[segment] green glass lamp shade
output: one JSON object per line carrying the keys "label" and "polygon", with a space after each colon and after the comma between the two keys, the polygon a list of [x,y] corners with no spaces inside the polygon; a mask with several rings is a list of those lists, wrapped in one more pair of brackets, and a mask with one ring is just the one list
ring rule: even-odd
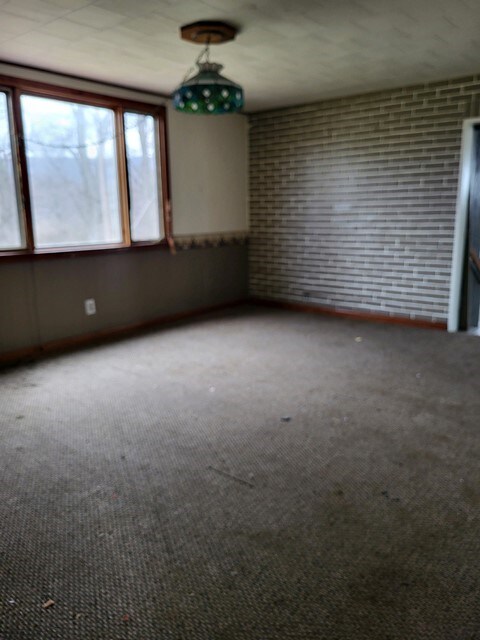
{"label": "green glass lamp shade", "polygon": [[243,88],[219,74],[223,66],[215,63],[206,62],[197,64],[200,70],[196,75],[185,81],[176,89],[173,95],[173,103],[176,110],[194,114],[216,114],[235,113],[242,109],[244,100],[243,95]]}

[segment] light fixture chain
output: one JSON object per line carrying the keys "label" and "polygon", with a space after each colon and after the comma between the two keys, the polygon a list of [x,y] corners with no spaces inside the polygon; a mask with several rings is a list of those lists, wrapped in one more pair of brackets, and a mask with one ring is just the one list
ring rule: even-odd
{"label": "light fixture chain", "polygon": [[199,55],[196,60],[196,64],[198,65],[202,63],[202,59],[204,58],[206,62],[209,62],[210,58],[209,56],[210,52],[210,41],[208,41],[206,45]]}

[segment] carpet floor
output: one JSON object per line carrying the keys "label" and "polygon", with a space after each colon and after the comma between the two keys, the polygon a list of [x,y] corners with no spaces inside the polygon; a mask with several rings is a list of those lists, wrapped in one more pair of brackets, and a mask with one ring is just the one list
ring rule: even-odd
{"label": "carpet floor", "polygon": [[377,640],[480,640],[480,339],[472,336],[246,307],[137,337],[4,370],[0,375],[0,640]]}

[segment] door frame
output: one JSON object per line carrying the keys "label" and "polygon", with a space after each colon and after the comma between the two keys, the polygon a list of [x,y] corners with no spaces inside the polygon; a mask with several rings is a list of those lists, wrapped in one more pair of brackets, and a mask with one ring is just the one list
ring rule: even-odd
{"label": "door frame", "polygon": [[470,186],[474,161],[474,125],[480,125],[480,117],[466,119],[463,123],[458,186],[453,247],[448,318],[447,328],[449,332],[455,332],[459,330],[459,317],[461,298],[462,282],[465,260],[465,251],[469,206]]}

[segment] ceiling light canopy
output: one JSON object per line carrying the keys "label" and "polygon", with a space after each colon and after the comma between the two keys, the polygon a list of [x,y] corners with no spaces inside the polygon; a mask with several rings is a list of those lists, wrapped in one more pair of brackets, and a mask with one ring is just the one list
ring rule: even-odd
{"label": "ceiling light canopy", "polygon": [[204,21],[186,25],[181,28],[181,37],[192,42],[205,45],[203,50],[196,60],[198,71],[192,76],[190,70],[181,85],[176,89],[172,97],[175,109],[186,113],[201,114],[216,114],[235,113],[242,109],[244,100],[242,87],[220,74],[223,65],[210,61],[210,45],[223,43],[233,39],[238,31],[233,26],[220,22],[208,22]]}

